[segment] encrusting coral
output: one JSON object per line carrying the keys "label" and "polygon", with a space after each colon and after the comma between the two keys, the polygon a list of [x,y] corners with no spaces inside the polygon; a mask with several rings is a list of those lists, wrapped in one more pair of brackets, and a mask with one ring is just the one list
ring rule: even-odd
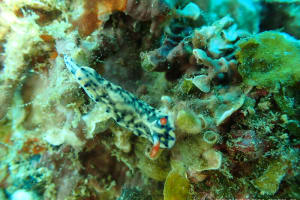
{"label": "encrusting coral", "polygon": [[265,31],[267,32],[260,33],[252,37],[240,41],[239,44],[240,50],[236,52],[236,56],[241,64],[238,69],[243,78],[243,80],[246,84],[255,86],[273,88],[278,84],[284,86],[293,85],[299,81],[300,77],[300,43],[292,37],[287,34],[273,31]]}

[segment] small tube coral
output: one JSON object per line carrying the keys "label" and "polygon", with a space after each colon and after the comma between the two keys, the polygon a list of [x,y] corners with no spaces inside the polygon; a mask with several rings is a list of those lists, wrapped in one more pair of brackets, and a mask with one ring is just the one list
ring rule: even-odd
{"label": "small tube coral", "polygon": [[211,144],[215,144],[217,141],[219,137],[219,136],[216,132],[212,131],[206,131],[203,136],[203,140],[208,143]]}

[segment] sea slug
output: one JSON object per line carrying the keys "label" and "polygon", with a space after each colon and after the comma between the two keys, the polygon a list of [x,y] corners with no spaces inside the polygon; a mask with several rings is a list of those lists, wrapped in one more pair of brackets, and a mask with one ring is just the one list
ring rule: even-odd
{"label": "sea slug", "polygon": [[153,143],[153,147],[150,153],[150,157],[154,157],[157,155],[159,148],[170,148],[174,145],[175,141],[174,127],[169,118],[168,115],[157,109],[155,109],[143,101],[138,99],[134,95],[100,76],[94,69],[77,65],[70,56],[64,54],[64,61],[68,69],[74,76],[76,80],[93,101],[100,104],[105,107],[106,112],[110,114],[117,124],[132,131],[135,135],[145,137]]}

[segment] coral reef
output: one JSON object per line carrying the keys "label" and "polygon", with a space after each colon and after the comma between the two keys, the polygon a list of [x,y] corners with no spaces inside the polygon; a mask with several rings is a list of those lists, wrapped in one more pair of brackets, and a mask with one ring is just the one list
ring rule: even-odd
{"label": "coral reef", "polygon": [[0,200],[32,199],[59,200],[79,199],[136,200],[245,199],[300,199],[299,185],[300,167],[300,103],[299,89],[300,76],[299,5],[297,1],[270,0],[266,1],[243,0],[191,0],[78,0],[74,1],[38,0],[2,0],[0,7]]}

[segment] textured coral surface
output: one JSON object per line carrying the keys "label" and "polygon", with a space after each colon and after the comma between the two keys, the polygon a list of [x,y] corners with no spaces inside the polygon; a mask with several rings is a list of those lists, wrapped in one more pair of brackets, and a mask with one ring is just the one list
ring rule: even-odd
{"label": "textured coral surface", "polygon": [[[189,200],[212,199],[300,199],[300,46],[300,6],[299,1],[266,0],[50,0],[0,0],[0,200],[97,200]],[[81,70],[73,71],[68,62],[70,58]],[[96,73],[108,81],[103,81]]]}

